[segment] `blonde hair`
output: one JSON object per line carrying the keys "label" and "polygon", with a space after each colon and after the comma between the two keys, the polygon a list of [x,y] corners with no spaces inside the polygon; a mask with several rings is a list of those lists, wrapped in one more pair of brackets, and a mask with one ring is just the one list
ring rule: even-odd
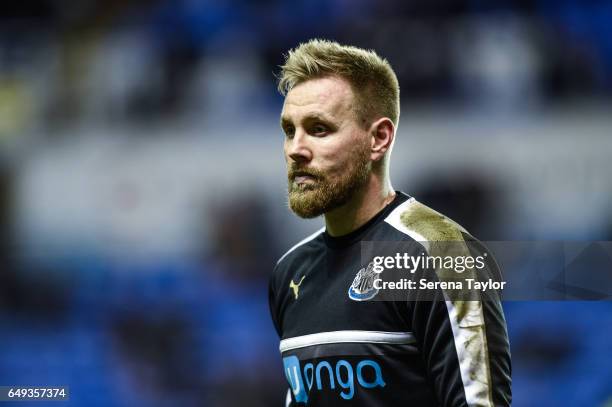
{"label": "blonde hair", "polygon": [[296,85],[311,79],[334,75],[349,81],[356,98],[356,113],[364,125],[370,121],[380,117],[389,117],[397,127],[399,116],[399,85],[396,75],[387,60],[379,56],[372,50],[367,50],[351,46],[342,45],[333,41],[318,39],[313,39],[289,51],[279,76],[278,90],[284,96]]}

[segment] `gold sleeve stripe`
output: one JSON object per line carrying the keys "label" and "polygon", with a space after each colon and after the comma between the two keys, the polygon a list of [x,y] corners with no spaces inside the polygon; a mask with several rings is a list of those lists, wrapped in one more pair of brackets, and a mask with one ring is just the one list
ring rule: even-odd
{"label": "gold sleeve stripe", "polygon": [[[459,300],[451,301],[445,293],[447,309],[460,368],[460,373],[468,406],[493,407],[489,356],[485,331],[485,324],[482,305],[481,301],[463,301]],[[389,224],[401,232],[420,242],[424,247],[429,255],[438,255],[446,250],[454,250],[458,256],[469,250],[466,245],[458,245],[457,242],[464,242],[462,232],[467,232],[459,225],[450,219],[413,199],[410,199],[394,210],[385,220]],[[453,277],[442,270],[436,270],[439,280],[447,280]],[[456,242],[450,245],[444,245],[445,242]]]}

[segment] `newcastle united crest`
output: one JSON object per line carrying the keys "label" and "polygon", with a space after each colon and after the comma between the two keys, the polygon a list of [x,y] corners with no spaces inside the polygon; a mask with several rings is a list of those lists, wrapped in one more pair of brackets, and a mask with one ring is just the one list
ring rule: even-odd
{"label": "newcastle united crest", "polygon": [[372,299],[378,293],[378,289],[374,288],[374,280],[380,276],[373,269],[374,266],[372,261],[367,266],[359,270],[348,291],[349,298],[356,301],[364,301]]}

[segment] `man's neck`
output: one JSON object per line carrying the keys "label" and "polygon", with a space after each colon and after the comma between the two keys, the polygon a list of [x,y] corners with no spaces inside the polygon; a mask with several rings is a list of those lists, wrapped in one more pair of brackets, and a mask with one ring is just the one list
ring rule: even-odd
{"label": "man's neck", "polygon": [[371,219],[395,198],[395,193],[389,181],[381,185],[374,185],[368,184],[362,189],[356,192],[351,200],[344,205],[325,214],[325,220],[327,233],[334,237],[345,235],[357,229],[366,223]]}

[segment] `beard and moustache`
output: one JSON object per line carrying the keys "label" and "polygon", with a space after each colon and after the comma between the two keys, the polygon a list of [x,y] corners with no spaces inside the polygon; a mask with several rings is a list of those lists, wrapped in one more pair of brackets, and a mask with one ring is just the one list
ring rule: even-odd
{"label": "beard and moustache", "polygon": [[[348,203],[357,191],[366,184],[371,170],[370,153],[369,145],[365,144],[359,146],[354,155],[347,163],[347,169],[335,179],[330,179],[323,171],[313,168],[302,168],[294,163],[290,166],[288,173],[288,195],[290,209],[297,215],[303,218],[314,218]],[[308,183],[300,185],[294,182],[295,175],[311,175],[314,179],[314,183]]]}

